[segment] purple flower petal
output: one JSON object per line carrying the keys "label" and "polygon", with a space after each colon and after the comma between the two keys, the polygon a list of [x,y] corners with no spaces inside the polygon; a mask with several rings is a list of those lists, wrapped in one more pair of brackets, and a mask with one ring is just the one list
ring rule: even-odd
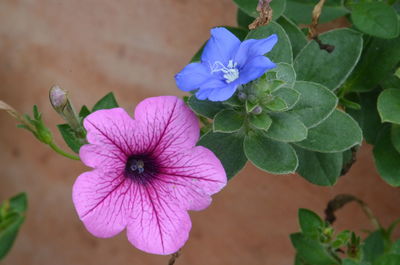
{"label": "purple flower petal", "polygon": [[198,120],[182,100],[175,97],[168,96],[145,99],[136,107],[134,120],[122,109],[118,108],[98,111],[89,115],[83,123],[88,132],[87,139],[89,143],[81,148],[80,155],[83,162],[95,170],[79,175],[73,187],[73,200],[78,214],[88,231],[99,237],[112,237],[127,228],[129,241],[138,248],[150,253],[169,254],[177,251],[187,240],[191,224],[187,210],[198,210],[206,208],[211,202],[211,195],[222,189],[227,181],[225,172],[220,162],[212,152],[203,147],[195,147],[199,134]]}
{"label": "purple flower petal", "polygon": [[228,30],[222,27],[221,27],[211,29],[211,37],[206,44],[203,51],[201,59],[202,62],[206,62],[212,65],[217,61],[221,62],[222,64],[226,65],[231,58],[232,60],[232,55],[235,54],[241,43],[239,39],[232,33]]}
{"label": "purple flower petal", "polygon": [[262,76],[266,71],[275,67],[276,67],[276,64],[270,61],[267,57],[263,56],[257,56],[247,62],[244,66],[240,74],[240,76],[238,80],[238,83],[243,84],[245,84]]}
{"label": "purple flower petal", "polygon": [[275,44],[277,43],[278,39],[276,34],[273,34],[267,38],[258,40],[254,39],[244,40],[246,41],[242,42],[235,56],[235,60],[241,67],[245,64],[247,60],[252,59],[252,58],[257,56],[264,55],[270,51],[271,51]]}
{"label": "purple flower petal", "polygon": [[184,91],[190,91],[198,88],[211,77],[211,74],[209,68],[201,63],[190,63],[180,72],[175,76],[176,83],[179,89],[183,90]]}

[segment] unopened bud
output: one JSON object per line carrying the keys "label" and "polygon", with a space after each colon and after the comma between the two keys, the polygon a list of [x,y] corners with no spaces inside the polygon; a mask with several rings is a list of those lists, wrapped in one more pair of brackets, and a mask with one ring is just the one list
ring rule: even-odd
{"label": "unopened bud", "polygon": [[241,91],[238,93],[238,98],[240,101],[244,101],[248,98],[247,97],[246,93],[245,93]]}
{"label": "unopened bud", "polygon": [[50,101],[53,107],[58,113],[62,114],[65,108],[68,103],[68,100],[67,91],[66,91],[58,86],[53,86],[50,90],[49,95]]}
{"label": "unopened bud", "polygon": [[254,108],[251,112],[252,114],[257,115],[261,114],[263,110],[262,107],[258,106]]}

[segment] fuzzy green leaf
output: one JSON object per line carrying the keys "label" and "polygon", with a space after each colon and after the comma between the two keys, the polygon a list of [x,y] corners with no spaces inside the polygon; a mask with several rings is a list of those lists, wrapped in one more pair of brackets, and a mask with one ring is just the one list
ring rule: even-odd
{"label": "fuzzy green leaf", "polygon": [[285,113],[274,113],[276,114],[271,114],[272,124],[266,134],[270,138],[278,141],[285,142],[297,142],[306,139],[307,135],[307,127],[299,120],[295,116]]}
{"label": "fuzzy green leaf", "polygon": [[214,152],[214,154],[218,157],[225,169],[228,179],[232,178],[234,176],[246,165],[247,159],[244,153],[243,148],[244,135],[239,134],[235,133],[230,134],[226,133],[208,132],[200,138],[198,144],[207,148]]}
{"label": "fuzzy green leaf", "polygon": [[352,20],[355,26],[362,31],[367,34],[381,38],[394,38],[398,36],[399,32],[399,25],[396,12],[394,8],[383,2],[360,2],[353,5],[352,6],[353,9],[351,15]]}
{"label": "fuzzy green leaf", "polygon": [[362,132],[356,121],[352,118],[348,114],[338,110],[335,110],[328,118],[316,127],[309,129],[307,139],[303,141],[296,143],[296,145],[308,150],[326,153],[342,152],[356,145],[361,144],[362,138]]}
{"label": "fuzzy green leaf", "polygon": [[254,127],[262,130],[268,131],[272,123],[272,119],[270,117],[267,113],[264,112],[258,115],[251,115],[249,119],[249,123]]}
{"label": "fuzzy green leaf", "polygon": [[400,89],[386,89],[379,95],[378,99],[378,103],[377,106],[382,122],[389,122],[397,124],[400,124]]}
{"label": "fuzzy green leaf", "polygon": [[299,28],[296,24],[286,17],[285,16],[281,16],[277,21],[284,29],[286,32],[290,40],[292,47],[294,59],[296,57],[303,47],[307,44],[307,40],[305,35]]}
{"label": "fuzzy green leaf", "polygon": [[261,169],[271,173],[278,174],[282,174],[293,173],[296,169],[298,164],[298,160],[296,154],[294,150],[289,144],[272,140],[267,137],[261,133],[253,133],[245,137],[244,146],[245,153],[248,159],[256,166]]}
{"label": "fuzzy green leaf", "polygon": [[296,116],[299,119],[309,128],[316,126],[326,119],[334,110],[337,104],[337,98],[334,93],[330,91],[325,87],[319,84],[315,83],[302,81],[295,82],[294,89],[301,94],[300,99],[297,103],[289,113]]}
{"label": "fuzzy green leaf", "polygon": [[318,215],[311,211],[307,209],[300,208],[298,212],[298,217],[300,226],[302,233],[311,238],[318,240],[324,224],[322,220]]}
{"label": "fuzzy green leaf", "polygon": [[217,114],[214,119],[213,127],[213,131],[215,132],[219,132],[230,133],[237,131],[243,126],[244,120],[244,115],[234,110],[223,110]]}
{"label": "fuzzy green leaf", "polygon": [[215,102],[207,100],[198,100],[194,95],[189,98],[188,103],[189,107],[197,114],[203,116],[207,118],[213,119],[216,114],[225,108],[224,105],[220,102]]}
{"label": "fuzzy green leaf", "polygon": [[316,41],[311,41],[303,48],[294,61],[294,66],[297,76],[297,80],[311,81],[322,84],[331,90],[334,90],[341,86],[354,68],[360,57],[363,46],[362,34],[350,29],[337,29],[318,35],[322,43],[334,46],[334,50],[330,53],[320,48]]}

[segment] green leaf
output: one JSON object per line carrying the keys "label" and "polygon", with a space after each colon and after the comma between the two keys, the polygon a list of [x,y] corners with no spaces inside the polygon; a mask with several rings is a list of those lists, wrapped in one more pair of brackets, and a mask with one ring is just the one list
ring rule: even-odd
{"label": "green leaf", "polygon": [[273,99],[265,104],[263,105],[266,107],[270,110],[276,112],[280,112],[285,111],[288,109],[288,105],[287,104],[283,99],[278,96],[275,96]]}
{"label": "green leaf", "polygon": [[92,112],[103,109],[108,109],[117,108],[118,106],[118,104],[114,96],[113,92],[111,92],[109,93],[98,101],[94,106],[92,110]]}
{"label": "green leaf", "polygon": [[311,211],[307,209],[300,208],[298,212],[298,216],[300,228],[304,235],[313,239],[318,240],[319,240],[319,236],[321,232],[324,225],[323,221],[322,220],[318,215]]}
{"label": "green leaf", "polygon": [[400,239],[399,239],[395,242],[394,242],[392,246],[390,251],[391,253],[400,255]]}
{"label": "green leaf", "polygon": [[251,115],[249,119],[249,123],[254,127],[257,129],[268,131],[268,130],[272,123],[272,120],[268,114],[264,112],[260,113],[262,114],[256,115]]}
{"label": "green leaf", "polygon": [[379,134],[374,147],[373,152],[376,167],[381,177],[389,184],[396,187],[400,186],[400,154],[393,146],[391,142],[390,129],[387,125]]}
{"label": "green leaf", "polygon": [[307,263],[315,265],[337,265],[339,264],[328,252],[323,246],[322,244],[317,241],[312,239],[301,233],[296,233],[290,235],[293,246],[295,247],[297,251],[299,256]]}
{"label": "green leaf", "polygon": [[390,6],[383,2],[361,2],[359,3],[355,3],[352,7],[353,9],[351,15],[352,20],[355,26],[362,31],[367,34],[381,38],[388,38],[388,39],[397,37],[399,33],[399,28],[397,16],[396,11]]}
{"label": "green leaf", "polygon": [[331,90],[334,90],[341,86],[354,68],[360,57],[363,45],[362,35],[353,30],[347,29],[337,29],[318,35],[322,43],[332,45],[335,47],[333,52],[329,53],[325,50],[321,50],[316,41],[311,41],[303,48],[294,61],[294,66],[297,76],[297,80],[311,81],[322,84]]}
{"label": "green leaf", "polygon": [[236,19],[238,26],[247,30],[248,29],[248,25],[252,23],[254,20],[254,18],[248,15],[239,8],[237,10],[237,14]]}
{"label": "green leaf", "polygon": [[[243,28],[234,27],[226,26],[222,26],[225,28],[235,35],[238,39],[242,41],[247,36],[248,32],[248,30]],[[190,62],[196,62],[201,61],[201,56],[204,48],[207,42],[207,40],[196,53],[192,58]]]}
{"label": "green leaf", "polygon": [[372,233],[365,239],[363,247],[363,261],[374,263],[376,259],[384,253],[384,239],[381,231],[376,231]]}
{"label": "green leaf", "polygon": [[214,153],[220,160],[226,172],[228,179],[230,179],[234,176],[246,165],[247,159],[244,153],[243,148],[244,135],[233,133],[232,134],[222,133],[208,132],[200,138],[198,144],[207,148],[214,152]]}
{"label": "green leaf", "polygon": [[[258,17],[259,13],[257,11],[258,0],[234,0],[235,4],[241,9],[248,15],[254,18]],[[273,19],[276,19],[281,16],[281,15],[284,11],[285,10],[286,0],[275,0],[270,3],[270,5],[273,11]]]}
{"label": "green leaf", "polygon": [[399,265],[400,263],[400,255],[392,254],[386,254],[386,255],[379,257],[373,265]]}
{"label": "green leaf", "polygon": [[359,62],[346,82],[344,86],[346,91],[364,92],[372,90],[380,84],[389,80],[393,75],[393,70],[400,60],[400,49],[398,48],[400,45],[400,37],[390,40],[375,38],[367,38],[367,42],[364,48]]}
{"label": "green leaf", "polygon": [[277,174],[281,174],[292,173],[296,170],[298,163],[297,157],[295,151],[289,144],[275,141],[268,138],[261,133],[253,133],[245,137],[244,146],[245,153],[248,159],[256,166],[261,169],[271,173]]}
{"label": "green leaf", "polygon": [[279,80],[285,81],[291,88],[292,86],[296,80],[296,74],[292,65],[290,64],[281,62],[277,64],[276,68],[275,68],[269,71],[274,71],[276,74],[276,78]]}
{"label": "green leaf", "polygon": [[393,146],[399,154],[400,152],[400,125],[393,124],[391,127],[391,141]]}
{"label": "green leaf", "polygon": [[67,124],[58,124],[57,127],[61,134],[64,140],[70,149],[76,153],[79,153],[80,148],[83,144],[79,138],[76,135],[73,129]]}
{"label": "green leaf", "polygon": [[270,52],[266,56],[271,60],[276,63],[285,62],[291,64],[293,60],[291,43],[288,36],[282,27],[276,22],[272,21],[267,26],[261,26],[254,30],[250,31],[246,38],[247,39],[261,39],[266,38],[273,34],[277,34],[278,38],[278,42]]}
{"label": "green leaf", "polygon": [[362,138],[362,132],[356,121],[347,114],[339,110],[335,110],[324,122],[313,128],[309,129],[307,139],[303,141],[295,143],[297,145],[308,150],[326,153],[342,152],[356,145],[361,144]]}
{"label": "green leaf", "polygon": [[306,139],[307,135],[307,129],[305,125],[299,120],[292,115],[285,113],[274,113],[276,114],[271,114],[272,124],[266,134],[270,138],[278,141],[285,142],[297,142]]}
{"label": "green leaf", "polygon": [[333,153],[322,153],[306,150],[296,146],[294,146],[299,160],[299,165],[296,171],[298,174],[310,182],[317,185],[324,186],[333,186],[337,181],[340,177],[343,163],[343,156],[341,152]]}
{"label": "green leaf", "polygon": [[[314,0],[287,0],[286,10],[284,14],[288,17],[293,20],[298,24],[311,24],[312,14],[313,8],[318,2]],[[322,11],[319,22],[322,23],[330,21],[345,15],[350,12],[346,8],[342,7],[341,0],[328,0],[325,4]]]}
{"label": "green leaf", "polygon": [[24,215],[27,208],[27,198],[25,193],[20,193],[1,205],[0,207],[2,214],[0,217],[0,260],[4,258],[11,248],[17,236],[19,230],[21,226],[25,219]]}
{"label": "green leaf", "polygon": [[347,245],[351,238],[352,233],[348,230],[344,230],[337,235],[335,239],[331,244],[331,245],[334,249],[338,249],[346,245]]}
{"label": "green leaf", "polygon": [[220,102],[215,102],[207,100],[198,100],[194,95],[189,98],[188,103],[189,107],[197,114],[203,116],[207,118],[213,119],[216,114],[225,108],[223,104]]}
{"label": "green leaf", "polygon": [[245,104],[245,108],[247,113],[251,113],[257,106],[258,108],[258,104],[257,102],[253,102],[249,100],[246,100]]}
{"label": "green leaf", "polygon": [[277,21],[283,28],[287,34],[290,40],[293,52],[294,59],[296,57],[303,47],[307,44],[307,40],[305,35],[296,24],[286,17],[285,16],[281,16]]}
{"label": "green leaf", "polygon": [[310,82],[301,81],[297,81],[294,86],[295,91],[296,90],[301,94],[300,99],[297,103],[289,113],[296,116],[299,119],[309,128],[315,127],[326,119],[334,110],[337,104],[337,97],[330,91],[325,87],[319,84]]}
{"label": "green leaf", "polygon": [[367,143],[374,144],[377,136],[379,132],[383,125],[379,116],[377,109],[377,105],[378,91],[372,91],[367,93],[363,93],[359,95],[359,104],[361,105],[361,109],[359,110],[348,109],[347,112],[357,121],[359,125],[362,129],[364,137]]}
{"label": "green leaf", "polygon": [[381,118],[382,122],[389,122],[397,124],[400,124],[400,89],[386,89],[379,95],[378,99],[378,103],[377,106],[379,114]]}
{"label": "green leaf", "polygon": [[286,104],[286,109],[288,110],[293,108],[299,100],[300,98],[300,94],[297,90],[287,87],[282,87],[272,93],[273,95],[278,97],[284,100]]}
{"label": "green leaf", "polygon": [[83,105],[79,113],[79,117],[83,119],[87,117],[91,112],[87,107],[87,106],[84,105],[84,107]]}
{"label": "green leaf", "polygon": [[222,111],[218,113],[215,117],[213,125],[213,130],[214,132],[218,132],[231,133],[239,130],[243,125],[245,117],[244,117],[243,113],[240,113],[234,110],[222,110]]}

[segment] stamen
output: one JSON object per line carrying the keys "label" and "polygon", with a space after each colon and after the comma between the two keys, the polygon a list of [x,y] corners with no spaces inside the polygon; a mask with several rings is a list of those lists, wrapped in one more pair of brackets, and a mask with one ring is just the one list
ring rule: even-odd
{"label": "stamen", "polygon": [[225,66],[221,63],[223,62],[217,61],[216,60],[212,66],[210,66],[211,70],[211,73],[222,72],[226,83],[230,83],[237,79],[239,76],[239,70],[235,67],[237,67],[237,63],[230,59],[227,66]]}
{"label": "stamen", "polygon": [[142,184],[146,184],[151,182],[157,175],[159,171],[159,165],[157,161],[153,159],[151,155],[143,154],[138,155],[133,155],[128,158],[126,163],[125,170],[125,177],[126,177],[138,183]]}

